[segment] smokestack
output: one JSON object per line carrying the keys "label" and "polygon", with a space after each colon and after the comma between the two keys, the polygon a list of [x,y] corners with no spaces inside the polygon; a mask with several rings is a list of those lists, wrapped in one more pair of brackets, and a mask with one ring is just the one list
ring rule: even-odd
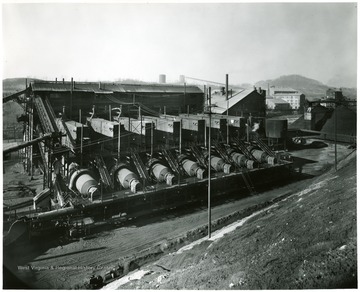
{"label": "smokestack", "polygon": [[55,78],[55,82],[57,85],[57,78]]}
{"label": "smokestack", "polygon": [[166,75],[164,74],[160,74],[159,77],[159,83],[161,84],[165,84],[166,82]]}
{"label": "smokestack", "polygon": [[73,91],[74,87],[73,77],[71,77],[71,91]]}
{"label": "smokestack", "polygon": [[226,95],[226,101],[228,98],[228,74],[226,74],[226,89],[225,87],[226,93],[225,91]]}
{"label": "smokestack", "polygon": [[101,82],[99,82],[98,87],[99,90],[101,90]]}
{"label": "smokestack", "polygon": [[181,83],[185,83],[185,76],[184,75],[180,75],[179,78],[179,82]]}
{"label": "smokestack", "polygon": [[62,82],[64,85],[65,81],[64,78],[62,78]]}

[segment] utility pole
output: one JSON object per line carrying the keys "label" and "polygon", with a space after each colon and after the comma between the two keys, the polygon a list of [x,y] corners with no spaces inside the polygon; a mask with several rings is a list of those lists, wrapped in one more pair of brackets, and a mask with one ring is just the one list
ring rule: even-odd
{"label": "utility pole", "polygon": [[228,109],[229,111],[229,105],[228,90],[228,74],[226,74],[226,93],[227,109],[227,144],[229,144],[229,123],[228,118],[229,114]]}
{"label": "utility pole", "polygon": [[[207,102],[207,92],[206,85],[204,85],[204,109],[205,109]],[[207,136],[206,133],[206,122],[205,124],[204,139],[204,147],[206,147]]]}
{"label": "utility pole", "polygon": [[209,131],[208,154],[208,237],[211,238],[211,171],[210,173],[211,169],[211,87],[209,87]]}
{"label": "utility pole", "polygon": [[336,108],[337,104],[335,100],[334,113],[334,120],[335,118],[334,126],[335,124],[334,129],[335,127],[334,132],[334,136],[335,146],[334,144],[335,148],[335,171],[337,171],[337,117]]}
{"label": "utility pole", "polygon": [[118,128],[119,126],[118,133],[118,163],[120,160],[120,147],[121,143],[120,145],[121,139],[121,122],[120,118],[122,109],[122,105],[120,105],[119,108],[118,123]]}

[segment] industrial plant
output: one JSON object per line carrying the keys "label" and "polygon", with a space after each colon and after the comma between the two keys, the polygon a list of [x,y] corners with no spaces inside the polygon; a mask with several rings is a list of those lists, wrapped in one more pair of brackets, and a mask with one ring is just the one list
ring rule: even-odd
{"label": "industrial plant", "polygon": [[[203,90],[194,85],[165,85],[165,75],[160,75],[160,84],[140,84],[100,83],[68,81],[37,81],[29,83],[25,90],[9,97],[18,101],[24,106],[25,114],[17,119],[25,124],[23,143],[4,151],[5,155],[14,151],[21,151],[25,168],[31,177],[35,168],[41,169],[43,176],[43,191],[34,196],[32,209],[22,212],[21,208],[9,208],[6,213],[14,220],[24,215],[30,237],[57,231],[89,216],[93,221],[116,218],[120,215],[125,221],[127,216],[136,216],[163,208],[168,208],[206,199],[208,184],[211,177],[211,192],[214,197],[245,189],[250,190],[256,185],[270,183],[290,175],[291,162],[274,150],[284,149],[286,142],[287,120],[266,120],[265,115],[265,90],[258,89],[233,91],[228,89],[228,82],[217,91],[205,86]],[[270,140],[272,147],[267,146]]]}
{"label": "industrial plant", "polygon": [[[319,103],[305,102],[302,94],[301,110],[302,116],[295,124],[303,123],[302,132],[288,126],[288,118],[267,118],[267,91],[259,87],[245,89],[229,85],[227,74],[224,84],[208,84],[202,86],[186,83],[184,75],[178,84],[166,84],[166,76],[161,74],[158,83],[82,82],[74,80],[26,81],[25,89],[3,98],[3,102],[14,101],[22,106],[24,113],[16,119],[23,124],[23,142],[4,148],[3,154],[5,158],[17,153],[21,159],[22,166],[31,180],[35,172],[42,175],[42,188],[30,201],[4,206],[4,245],[9,247],[26,238],[36,244],[44,238],[82,238],[102,231],[105,226],[115,228],[137,218],[198,203],[208,207],[209,217],[208,234],[211,235],[211,216],[212,200],[223,198],[236,194],[238,199],[257,194],[257,190],[273,188],[278,183],[284,184],[301,178],[293,174],[302,172],[289,153],[288,148],[300,149],[324,147],[325,143],[306,145],[302,136],[316,136],[338,142],[354,144],[357,136],[334,132],[330,125],[328,134],[319,132],[320,128],[332,119],[328,112],[318,112]],[[115,273],[107,275],[107,280],[123,275],[122,267]],[[338,91],[335,99],[326,102],[338,105],[342,96]],[[97,287],[96,280],[92,278],[92,288]],[[337,156],[335,147],[335,166]]]}

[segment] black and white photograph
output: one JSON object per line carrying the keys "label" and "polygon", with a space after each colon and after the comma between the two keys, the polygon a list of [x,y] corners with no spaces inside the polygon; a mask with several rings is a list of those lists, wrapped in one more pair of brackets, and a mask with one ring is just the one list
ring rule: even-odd
{"label": "black and white photograph", "polygon": [[2,2],[2,180],[3,227],[2,254],[2,290],[35,290],[265,290],[358,289],[357,242],[357,82],[358,2],[295,2],[179,1],[37,2],[8,0]]}

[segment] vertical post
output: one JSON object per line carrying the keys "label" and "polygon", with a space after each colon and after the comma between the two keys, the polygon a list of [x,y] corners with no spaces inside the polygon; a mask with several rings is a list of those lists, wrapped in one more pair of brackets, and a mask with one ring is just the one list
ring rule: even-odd
{"label": "vertical post", "polygon": [[111,113],[112,109],[111,104],[109,106],[109,120],[112,121],[112,111]]}
{"label": "vertical post", "polygon": [[[34,103],[34,97],[31,98],[30,116],[30,134],[29,139],[30,141],[33,140],[33,118],[34,106],[33,101]],[[30,148],[30,175],[31,181],[33,178],[33,145],[31,145]]]}
{"label": "vertical post", "polygon": [[82,123],[82,116],[81,107],[79,110],[79,123]]}
{"label": "vertical post", "polygon": [[72,119],[73,99],[73,79],[71,76],[71,90],[70,94],[71,92],[70,97],[70,119]]}
{"label": "vertical post", "polygon": [[[206,107],[207,101],[207,92],[206,85],[204,85],[204,108]],[[204,141],[204,147],[206,147],[207,140],[206,127],[206,123],[205,121],[205,126]]]}
{"label": "vertical post", "polygon": [[211,87],[209,87],[209,132],[208,159],[208,237],[211,238],[211,173],[210,175],[211,167]]}
{"label": "vertical post", "polygon": [[143,141],[142,136],[142,132],[143,126],[142,121],[141,106],[139,106],[139,109],[140,123],[141,121],[140,126],[140,149],[142,149],[142,143]]}
{"label": "vertical post", "polygon": [[164,106],[164,114],[166,117],[166,106]]}
{"label": "vertical post", "polygon": [[179,141],[179,155],[181,155],[182,145],[182,118],[180,118],[180,126]]}
{"label": "vertical post", "polygon": [[121,124],[120,115],[119,113],[118,122],[118,163],[120,160],[120,149],[121,151],[120,147],[121,143],[120,145],[121,141]]}
{"label": "vertical post", "polygon": [[227,109],[227,141],[226,139],[228,145],[229,143],[229,123],[228,118],[229,114],[228,109],[229,111],[229,105],[228,90],[228,74],[226,74],[226,93]]}
{"label": "vertical post", "polygon": [[154,123],[152,120],[151,125],[151,159],[153,155],[153,135]]}
{"label": "vertical post", "polygon": [[81,156],[80,157],[81,161],[80,164],[82,168],[83,162],[83,125],[81,122],[81,135],[80,139],[81,137],[80,146],[80,152]]}
{"label": "vertical post", "polygon": [[[184,81],[184,107],[186,103],[186,84]],[[184,109],[185,111],[185,108]]]}
{"label": "vertical post", "polygon": [[336,105],[337,105],[335,101],[334,114],[335,121],[334,125],[335,123],[334,129],[335,127],[334,131],[334,135],[335,149],[334,148],[335,152],[335,171],[337,171],[337,120]]}

